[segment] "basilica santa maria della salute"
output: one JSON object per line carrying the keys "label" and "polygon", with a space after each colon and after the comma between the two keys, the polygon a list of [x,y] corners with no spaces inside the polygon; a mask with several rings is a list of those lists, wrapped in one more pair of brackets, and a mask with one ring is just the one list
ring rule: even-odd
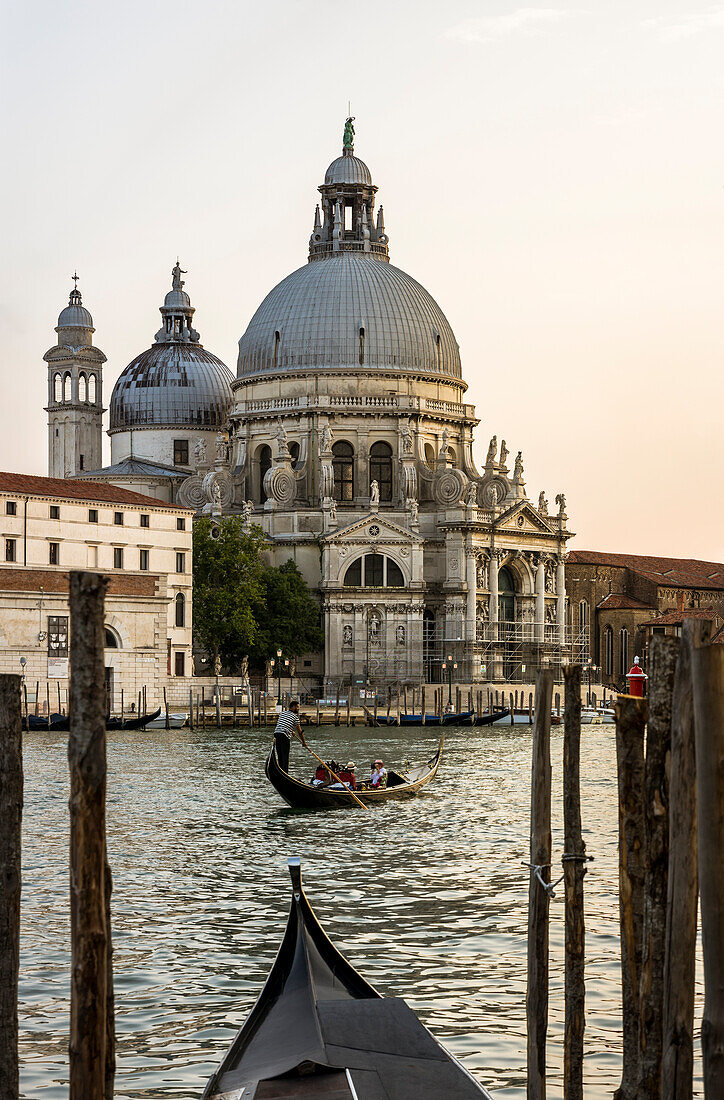
{"label": "basilica santa maria della salute", "polygon": [[550,508],[544,492],[529,501],[521,452],[492,436],[483,468],[476,468],[473,451],[476,411],[466,400],[460,349],[442,308],[416,280],[390,262],[390,240],[370,168],[355,154],[353,119],[346,120],[342,154],[330,163],[320,187],[306,263],[283,279],[264,298],[239,341],[236,376],[202,344],[180,263],[175,264],[154,342],[122,371],[110,397],[111,465],[101,467],[102,352],[93,344],[93,321],[76,288],[58,321],[58,345],[48,352],[49,475],[105,482],[215,517],[237,514],[264,529],[274,565],[292,558],[320,599],[325,635],[324,664],[309,664],[329,682],[440,680],[442,662],[455,662],[458,679],[470,681],[516,678],[520,668],[578,658],[566,610],[564,558],[569,532],[563,493]]}

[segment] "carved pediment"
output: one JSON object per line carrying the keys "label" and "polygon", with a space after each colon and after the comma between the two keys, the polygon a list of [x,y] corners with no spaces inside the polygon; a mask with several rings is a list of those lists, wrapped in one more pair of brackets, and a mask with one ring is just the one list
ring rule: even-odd
{"label": "carved pediment", "polygon": [[337,544],[369,545],[378,542],[390,544],[394,543],[410,545],[421,545],[424,541],[420,536],[377,512],[371,512],[365,516],[327,535],[323,540],[326,545],[331,546]]}
{"label": "carved pediment", "polygon": [[551,525],[548,517],[542,517],[526,500],[514,505],[505,513],[501,516],[497,524],[497,529],[514,532],[557,535],[557,531]]}

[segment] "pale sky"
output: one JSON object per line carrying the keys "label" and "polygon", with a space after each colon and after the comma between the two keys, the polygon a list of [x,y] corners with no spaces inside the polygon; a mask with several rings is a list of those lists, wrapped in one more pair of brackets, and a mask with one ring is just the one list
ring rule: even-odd
{"label": "pale sky", "polygon": [[177,253],[184,268],[203,344],[235,370],[238,340],[260,301],[277,282],[305,262],[318,185],[339,148],[348,99],[356,119],[355,152],[370,166],[385,213],[392,262],[421,281],[444,309],[460,344],[468,400],[478,407],[477,457],[481,463],[493,432],[523,453],[529,496],[565,491],[574,547],[724,560],[722,489],[724,214],[724,7],[690,0],[520,6],[515,3],[412,0],[374,6],[339,2],[206,0],[202,3],[4,0],[1,84],[3,252],[0,293],[0,469],[47,473],[45,352],[56,340],[54,326],[78,269],[84,302],[95,318],[95,341],[106,354],[104,398],[125,365],[152,342]]}

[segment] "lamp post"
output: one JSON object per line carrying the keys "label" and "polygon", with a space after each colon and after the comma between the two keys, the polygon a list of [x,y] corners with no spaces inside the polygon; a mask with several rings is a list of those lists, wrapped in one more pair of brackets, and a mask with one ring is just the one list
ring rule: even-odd
{"label": "lamp post", "polygon": [[277,704],[280,709],[281,707],[281,663],[282,651],[279,647],[276,652],[277,652],[277,662],[278,684],[278,697]]}
{"label": "lamp post", "polygon": [[599,666],[593,664],[592,660],[589,660],[587,665],[588,677],[588,692],[587,705],[591,706],[592,695],[591,691],[592,681],[592,674],[599,670]]}
{"label": "lamp post", "polygon": [[290,663],[289,659],[285,659],[284,662],[285,672],[285,676],[289,673],[290,681],[290,694],[291,696],[292,685],[292,681],[290,667]]}
{"label": "lamp post", "polygon": [[[269,664],[271,671],[272,682],[274,675],[274,670],[276,663],[275,659],[271,657]],[[267,678],[266,689],[268,695],[269,693],[269,678],[267,674]]]}
{"label": "lamp post", "polygon": [[452,680],[453,668],[457,670],[457,662],[453,663],[452,655],[448,655],[447,662],[443,664],[443,672],[447,667],[448,675],[449,694],[448,697],[448,707],[452,708]]}

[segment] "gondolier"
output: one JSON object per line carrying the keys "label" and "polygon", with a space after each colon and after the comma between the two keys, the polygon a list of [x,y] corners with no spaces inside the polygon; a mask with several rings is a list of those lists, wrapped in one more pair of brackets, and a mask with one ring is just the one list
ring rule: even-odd
{"label": "gondolier", "polygon": [[274,734],[277,759],[284,772],[288,773],[289,765],[290,744],[292,736],[297,737],[305,748],[307,747],[306,741],[303,734],[299,714],[299,700],[293,699],[289,702],[287,710],[282,710],[278,718]]}

